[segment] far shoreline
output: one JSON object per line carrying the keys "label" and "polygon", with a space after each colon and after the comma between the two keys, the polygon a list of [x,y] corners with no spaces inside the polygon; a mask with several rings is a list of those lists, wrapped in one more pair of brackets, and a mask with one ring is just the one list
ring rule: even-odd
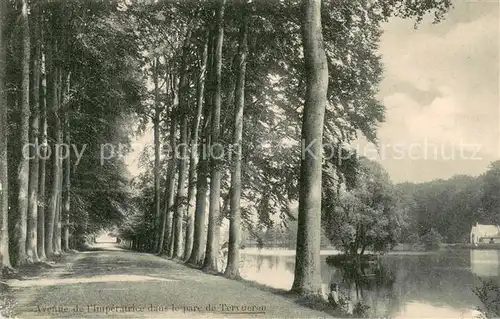
{"label": "far shoreline", "polygon": [[[423,255],[439,253],[454,250],[500,250],[500,245],[496,244],[485,244],[476,246],[469,244],[462,244],[445,244],[438,250],[434,250],[425,251],[414,249],[397,249],[381,254],[381,256],[386,255]],[[295,249],[272,247],[265,247],[261,248],[255,247],[249,247],[240,250],[240,253],[244,255],[272,256],[295,257]],[[328,256],[341,255],[342,251],[334,249],[323,249],[319,252],[321,256]],[[371,254],[368,250],[366,253]]]}

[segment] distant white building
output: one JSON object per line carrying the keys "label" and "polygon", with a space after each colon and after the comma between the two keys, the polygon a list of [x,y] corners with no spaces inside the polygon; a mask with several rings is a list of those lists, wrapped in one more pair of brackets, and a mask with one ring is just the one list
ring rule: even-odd
{"label": "distant white building", "polygon": [[476,223],[476,225],[472,227],[470,235],[470,243],[476,245],[481,242],[484,243],[495,243],[500,241],[500,227],[497,225],[484,225]]}

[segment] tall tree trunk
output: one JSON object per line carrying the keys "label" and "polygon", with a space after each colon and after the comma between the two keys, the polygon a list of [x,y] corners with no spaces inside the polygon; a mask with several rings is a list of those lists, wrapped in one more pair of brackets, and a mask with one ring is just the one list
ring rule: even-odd
{"label": "tall tree trunk", "polygon": [[63,183],[62,160],[60,160],[60,166],[61,170],[59,176],[59,191],[57,195],[57,200],[55,221],[54,230],[53,240],[54,254],[59,255],[62,253],[61,248],[61,244],[62,240],[61,235],[61,224],[62,202],[62,189]]}
{"label": "tall tree trunk", "polygon": [[169,182],[168,177],[169,172],[168,163],[167,166],[167,176],[165,186],[165,190],[163,196],[163,209],[161,212],[161,218],[159,228],[159,233],[158,244],[156,247],[156,251],[158,255],[164,254],[163,253],[163,249],[165,233],[166,223],[166,212],[165,207],[167,206],[168,186]]}
{"label": "tall tree trunk", "polygon": [[205,74],[206,89],[204,93],[204,109],[201,142],[198,148],[199,153],[198,157],[196,191],[195,223],[194,228],[194,238],[193,247],[190,258],[188,262],[194,265],[202,266],[204,260],[204,256],[206,245],[206,233],[205,228],[207,199],[208,193],[208,180],[209,160],[206,155],[207,146],[209,145],[210,129],[209,121],[212,107],[212,96],[213,87],[211,81],[214,73],[213,62],[214,41],[213,30],[210,30],[207,34],[207,38],[206,51],[204,47],[204,54],[206,54],[206,76]]}
{"label": "tall tree trunk", "polygon": [[8,127],[7,114],[7,96],[5,88],[6,72],[6,66],[5,59],[6,57],[5,50],[7,43],[4,32],[6,17],[6,0],[0,0],[0,265],[2,273],[11,268],[9,252],[8,202],[8,167],[7,144]]}
{"label": "tall tree trunk", "polygon": [[240,28],[239,56],[235,95],[235,111],[234,126],[233,147],[235,147],[235,154],[233,171],[231,173],[230,210],[230,223],[228,249],[227,266],[225,271],[225,275],[230,278],[236,278],[240,276],[239,271],[239,252],[241,240],[241,212],[240,208],[241,190],[241,175],[243,118],[245,99],[245,84],[246,66],[247,44],[248,22],[248,12],[244,6],[242,16],[243,14],[242,24]]}
{"label": "tall tree trunk", "polygon": [[[197,160],[198,162],[197,154],[194,155],[194,160],[192,155],[194,147],[196,149],[196,142],[193,147],[193,138],[192,136],[190,147],[191,151],[189,163],[188,186],[187,204],[186,217],[186,228],[184,250],[183,256],[183,260],[187,261],[189,258],[193,247],[194,233],[195,208],[196,188],[196,178]],[[193,135],[194,133],[190,134]]]}
{"label": "tall tree trunk", "polygon": [[[64,178],[63,173],[63,158],[67,155],[62,153],[63,149],[61,149],[59,161],[59,178],[57,198],[57,205],[55,222],[54,229],[54,250],[56,254],[60,255],[62,252],[62,224],[61,226],[62,218],[62,198]],[[65,82],[63,82],[63,77],[64,72],[60,67],[58,75],[58,87],[57,85],[58,93],[57,91],[59,104],[58,109],[59,115],[60,123],[58,131],[58,138],[60,142],[60,146],[63,142],[63,132],[64,110],[66,101],[65,90]]]}
{"label": "tall tree trunk", "polygon": [[[68,153],[64,160],[64,173],[63,177],[64,181],[64,186],[62,190],[62,209],[63,241],[63,245],[62,249],[65,251],[70,251],[69,237],[70,239],[70,201],[71,179],[71,158],[70,153],[68,148]],[[64,114],[64,144],[69,148],[71,142],[70,131],[70,122],[69,111],[67,107],[65,107]],[[70,74],[67,75],[66,82],[66,86],[64,104],[68,103],[69,96],[70,92]]]}
{"label": "tall tree trunk", "polygon": [[[167,163],[167,175],[166,180],[163,197],[163,208],[164,209],[160,208],[160,219],[158,227],[158,244],[155,249],[158,255],[161,255],[164,251],[164,245],[166,230],[165,231],[166,226],[167,212],[166,207],[167,209],[167,200],[169,189],[168,191],[169,179],[169,175],[170,167],[169,169],[170,161],[170,157]],[[170,86],[170,82],[171,78],[168,71],[165,80],[166,91],[165,95],[168,96],[168,90]],[[167,118],[171,119],[168,113],[168,108],[164,108],[167,110]],[[170,139],[168,145],[170,148],[171,146]],[[172,132],[172,127],[170,127],[170,132]],[[170,152],[167,156],[171,156]],[[172,122],[169,123],[172,124]]]}
{"label": "tall tree trunk", "polygon": [[218,272],[219,244],[219,238],[220,228],[218,223],[220,212],[220,188],[221,176],[220,157],[223,151],[219,145],[220,125],[221,103],[221,82],[223,37],[224,29],[223,23],[225,4],[226,0],[220,0],[219,7],[217,11],[216,46],[214,58],[215,69],[214,84],[214,100],[211,118],[211,146],[210,150],[211,162],[210,189],[210,197],[209,220],[207,235],[207,242],[206,251],[203,269],[208,272]]}
{"label": "tall tree trunk", "polygon": [[162,221],[162,229],[160,238],[159,249],[158,253],[162,254],[164,250],[164,243],[168,244],[170,240],[171,232],[172,219],[170,213],[174,204],[175,184],[176,158],[175,152],[176,144],[176,122],[175,109],[172,109],[170,119],[169,145],[170,149],[167,171],[166,185],[163,214]]}
{"label": "tall tree trunk", "polygon": [[154,96],[154,117],[153,121],[154,135],[154,149],[155,153],[154,164],[154,182],[155,214],[155,234],[154,232],[155,240],[154,249],[156,250],[159,244],[161,232],[160,221],[161,217],[160,198],[160,133],[159,129],[160,121],[160,106],[158,78],[158,58],[155,58],[153,65]]}
{"label": "tall tree trunk", "polygon": [[321,294],[321,286],[320,241],[321,227],[322,155],[322,140],[325,108],[327,103],[328,71],[327,62],[323,44],[321,21],[321,0],[303,0],[303,9],[302,40],[303,44],[306,75],[306,92],[302,128],[302,145],[299,199],[298,224],[295,271],[295,275],[292,290],[302,294]]}
{"label": "tall tree trunk", "polygon": [[187,209],[186,186],[188,163],[187,157],[188,147],[188,97],[190,81],[188,75],[188,67],[186,57],[190,52],[189,42],[191,39],[191,26],[189,26],[184,38],[180,74],[179,92],[178,96],[179,98],[180,136],[181,142],[179,152],[179,169],[178,188],[176,200],[176,207],[174,227],[174,247],[173,256],[179,259],[183,259],[183,245],[185,242],[183,239],[183,231],[184,217],[186,214]]}
{"label": "tall tree trunk", "polygon": [[59,184],[58,182],[59,187],[57,197],[56,213],[55,217],[54,232],[53,239],[54,255],[61,255],[61,244],[62,240],[61,235],[61,225],[62,205],[62,201],[63,183],[64,179],[63,172],[63,162],[62,157],[59,161]]}
{"label": "tall tree trunk", "polygon": [[183,221],[186,209],[186,192],[187,166],[187,148],[188,140],[187,136],[188,124],[187,114],[185,110],[180,110],[183,114],[181,115],[180,132],[179,158],[178,181],[177,188],[175,220],[174,225],[174,248],[173,257],[178,258],[182,258],[183,242]]}
{"label": "tall tree trunk", "polygon": [[[200,217],[195,214],[196,209],[197,183],[198,157],[198,147],[199,133],[203,110],[203,102],[205,82],[206,66],[207,64],[208,44],[206,41],[202,51],[200,69],[197,81],[197,93],[196,108],[197,113],[192,125],[190,162],[189,169],[188,210],[188,214],[186,230],[186,239],[184,259],[189,261],[193,249],[195,233],[195,223]],[[198,230],[197,236],[200,235]]]}
{"label": "tall tree trunk", "polygon": [[166,233],[166,246],[165,248],[169,257],[173,257],[174,240],[173,219],[174,215],[175,193],[175,172],[177,168],[177,159],[178,155],[176,154],[177,144],[176,146],[177,124],[179,98],[177,88],[177,79],[173,76],[171,84],[171,91],[173,95],[172,115],[172,129],[174,130],[173,139],[173,144],[172,165],[173,169],[172,176],[173,183],[171,191],[168,195],[168,203],[171,204],[167,206]]}
{"label": "tall tree trunk", "polygon": [[29,32],[28,9],[28,0],[23,0],[21,17],[23,45],[22,46],[22,82],[21,105],[20,147],[23,151],[19,164],[17,181],[18,183],[18,213],[15,228],[16,265],[20,265],[34,261],[28,257],[26,250],[27,230],[28,199],[29,193],[29,152],[27,147],[29,143],[30,111],[29,98],[30,90],[29,86],[30,78],[30,43]]}
{"label": "tall tree trunk", "polygon": [[[39,261],[37,249],[38,202],[39,172],[39,137],[40,133],[39,129],[40,119],[40,55],[40,40],[37,35],[35,38],[35,45],[33,59],[33,77],[32,81],[33,85],[32,91],[33,95],[30,143],[36,147],[31,149],[30,166],[29,191],[29,204],[27,220],[27,236],[26,249],[28,257],[35,261]],[[34,19],[35,32],[38,28],[38,10],[35,10]]]}
{"label": "tall tree trunk", "polygon": [[[205,221],[207,201],[207,197],[209,188],[208,179],[208,165],[209,163],[207,159],[203,158],[203,154],[200,152],[197,166],[196,197],[195,218],[193,240],[193,246],[190,257],[188,261],[190,264],[197,265],[203,265],[206,245],[205,227],[206,229]],[[206,139],[202,140],[206,142]]]}
{"label": "tall tree trunk", "polygon": [[37,250],[39,258],[43,260],[46,259],[45,248],[45,211],[47,206],[46,187],[46,171],[48,138],[47,125],[47,81],[45,57],[44,51],[42,48],[41,57],[41,97],[40,101],[41,125],[41,134],[42,134],[40,150],[39,177],[38,207],[37,238]]}
{"label": "tall tree trunk", "polygon": [[[58,199],[58,195],[60,188],[60,155],[57,151],[57,148],[53,147],[51,160],[52,164],[51,187],[48,209],[48,214],[46,215],[45,240],[45,250],[47,257],[51,257],[54,253],[54,248],[53,244],[54,240],[54,232],[55,228]],[[57,53],[57,40],[54,40],[54,46],[51,55],[50,86],[51,84],[51,101],[52,105],[51,110],[51,128],[53,132],[53,137],[56,145],[60,145],[62,141],[61,130],[61,126],[59,114],[59,95],[58,97],[59,75],[60,71],[59,67],[55,62],[55,56]]]}
{"label": "tall tree trunk", "polygon": [[[195,221],[194,225],[193,246],[190,257],[188,261],[191,265],[203,265],[206,246],[206,235],[205,237],[206,229],[206,210],[209,186],[208,181],[208,169],[209,163],[207,159],[202,157],[205,156],[200,152],[198,160],[197,170],[196,193]],[[203,134],[208,136],[208,133]],[[206,142],[206,139],[202,140]]]}

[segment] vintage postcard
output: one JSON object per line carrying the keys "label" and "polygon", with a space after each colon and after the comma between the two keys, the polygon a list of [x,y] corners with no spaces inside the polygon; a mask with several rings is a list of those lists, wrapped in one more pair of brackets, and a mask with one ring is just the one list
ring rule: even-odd
{"label": "vintage postcard", "polygon": [[0,0],[0,318],[500,318],[500,103],[499,96],[500,2],[496,0],[7,0]]}

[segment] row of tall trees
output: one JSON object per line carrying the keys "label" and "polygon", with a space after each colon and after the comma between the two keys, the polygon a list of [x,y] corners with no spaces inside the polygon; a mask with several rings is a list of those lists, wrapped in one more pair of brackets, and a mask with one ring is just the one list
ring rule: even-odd
{"label": "row of tall trees", "polygon": [[[323,153],[332,152],[323,142],[338,149],[361,133],[375,142],[377,124],[383,120],[384,108],[374,97],[383,72],[377,47],[384,23],[390,16],[415,17],[419,22],[425,13],[433,11],[439,20],[451,5],[450,0],[438,0],[425,2],[344,0],[325,2],[318,0],[288,1],[164,1],[66,2],[2,0],[0,101],[1,209],[1,255],[4,269],[47,258],[83,243],[86,236],[126,219],[122,231],[135,248],[161,253],[199,265],[209,272],[220,271],[221,223],[229,222],[228,251],[225,274],[237,278],[242,225],[250,231],[256,225],[273,224],[273,212],[283,219],[294,216],[289,211],[290,202],[298,201],[296,263],[294,290],[302,294],[317,293],[320,288],[320,234],[325,168],[332,172],[335,187],[352,177],[349,163],[323,160]],[[129,151],[132,115],[136,115],[144,130],[152,121],[154,134],[153,160],[150,168],[134,185],[140,192],[133,205],[123,156]]]}
{"label": "row of tall trees", "polygon": [[[437,20],[451,7],[450,1],[409,2],[405,1],[341,1],[325,2],[314,0],[278,2],[270,1],[219,1],[130,3],[126,9],[138,16],[141,22],[138,33],[143,34],[145,72],[151,95],[140,113],[144,129],[151,120],[154,132],[154,148],[146,152],[143,160],[146,171],[135,182],[141,193],[136,199],[139,212],[122,227],[122,235],[137,249],[160,253],[198,265],[208,272],[220,271],[219,256],[222,246],[220,227],[225,220],[229,222],[228,249],[225,275],[237,278],[242,225],[250,232],[255,225],[274,223],[270,215],[275,212],[284,218],[293,217],[289,210],[290,202],[299,201],[298,216],[296,268],[293,290],[303,294],[318,293],[320,286],[320,265],[319,258],[323,184],[322,178],[326,163],[323,159],[324,141],[338,149],[361,133],[376,142],[376,124],[383,120],[384,108],[375,98],[382,71],[379,55],[376,50],[383,24],[390,16],[413,17],[420,21],[426,12],[434,12]],[[327,163],[334,171],[335,187],[352,177],[351,164],[332,160]],[[168,152],[160,152],[162,144],[168,146]],[[146,155],[152,153],[153,161]]]}
{"label": "row of tall trees", "polygon": [[[155,30],[164,35],[164,46],[158,50],[157,33],[142,44],[151,50],[144,56],[146,76],[153,84],[151,92],[152,98],[146,101],[146,106],[141,114],[146,121],[152,121],[154,135],[152,176],[148,173],[144,178],[154,180],[152,190],[143,183],[144,197],[153,198],[152,208],[153,214],[146,214],[142,227],[149,235],[136,232],[133,240],[136,248],[165,253],[169,256],[187,260],[194,264],[203,265],[207,271],[218,271],[219,249],[219,227],[222,219],[219,204],[221,197],[221,182],[223,169],[233,165],[232,174],[233,187],[231,192],[230,209],[236,223],[232,225],[230,245],[239,244],[240,187],[241,181],[241,142],[243,134],[243,111],[245,103],[245,76],[249,11],[245,1],[232,4],[233,10],[242,9],[239,13],[233,12],[238,19],[242,15],[243,20],[232,40],[234,68],[224,72],[237,74],[237,80],[233,88],[231,101],[226,100],[224,105],[236,109],[232,119],[228,119],[229,112],[221,115],[223,91],[223,74],[222,53],[224,39],[225,3],[180,4],[164,3],[131,7],[140,15],[144,11],[148,13],[139,28],[143,30]],[[235,163],[222,160],[228,150],[222,147],[228,134],[232,134]],[[237,263],[230,265],[227,269],[231,276],[238,276]],[[196,20],[190,20],[190,16],[173,16],[178,11],[194,13]],[[160,149],[160,130],[167,138],[167,147]],[[162,25],[167,17],[175,20],[175,25]],[[221,126],[222,121],[237,128],[233,131]],[[209,210],[208,218],[204,215],[207,206]],[[161,165],[167,166],[162,175]],[[235,261],[240,259],[235,255],[231,259]],[[150,191],[154,191],[152,196],[145,195]],[[217,24],[210,25],[214,18]],[[160,185],[165,185],[163,192]],[[231,249],[232,255],[237,250]]]}
{"label": "row of tall trees", "polygon": [[139,105],[141,92],[144,86],[137,74],[139,62],[135,36],[126,29],[126,15],[119,10],[117,4],[85,2],[11,1],[2,0],[1,16],[0,115],[0,150],[2,167],[0,171],[1,209],[1,245],[2,267],[6,269],[40,261],[84,245],[88,235],[123,219],[131,197],[125,163],[118,152],[102,163],[102,144],[109,144],[124,153],[131,133],[123,128]]}

